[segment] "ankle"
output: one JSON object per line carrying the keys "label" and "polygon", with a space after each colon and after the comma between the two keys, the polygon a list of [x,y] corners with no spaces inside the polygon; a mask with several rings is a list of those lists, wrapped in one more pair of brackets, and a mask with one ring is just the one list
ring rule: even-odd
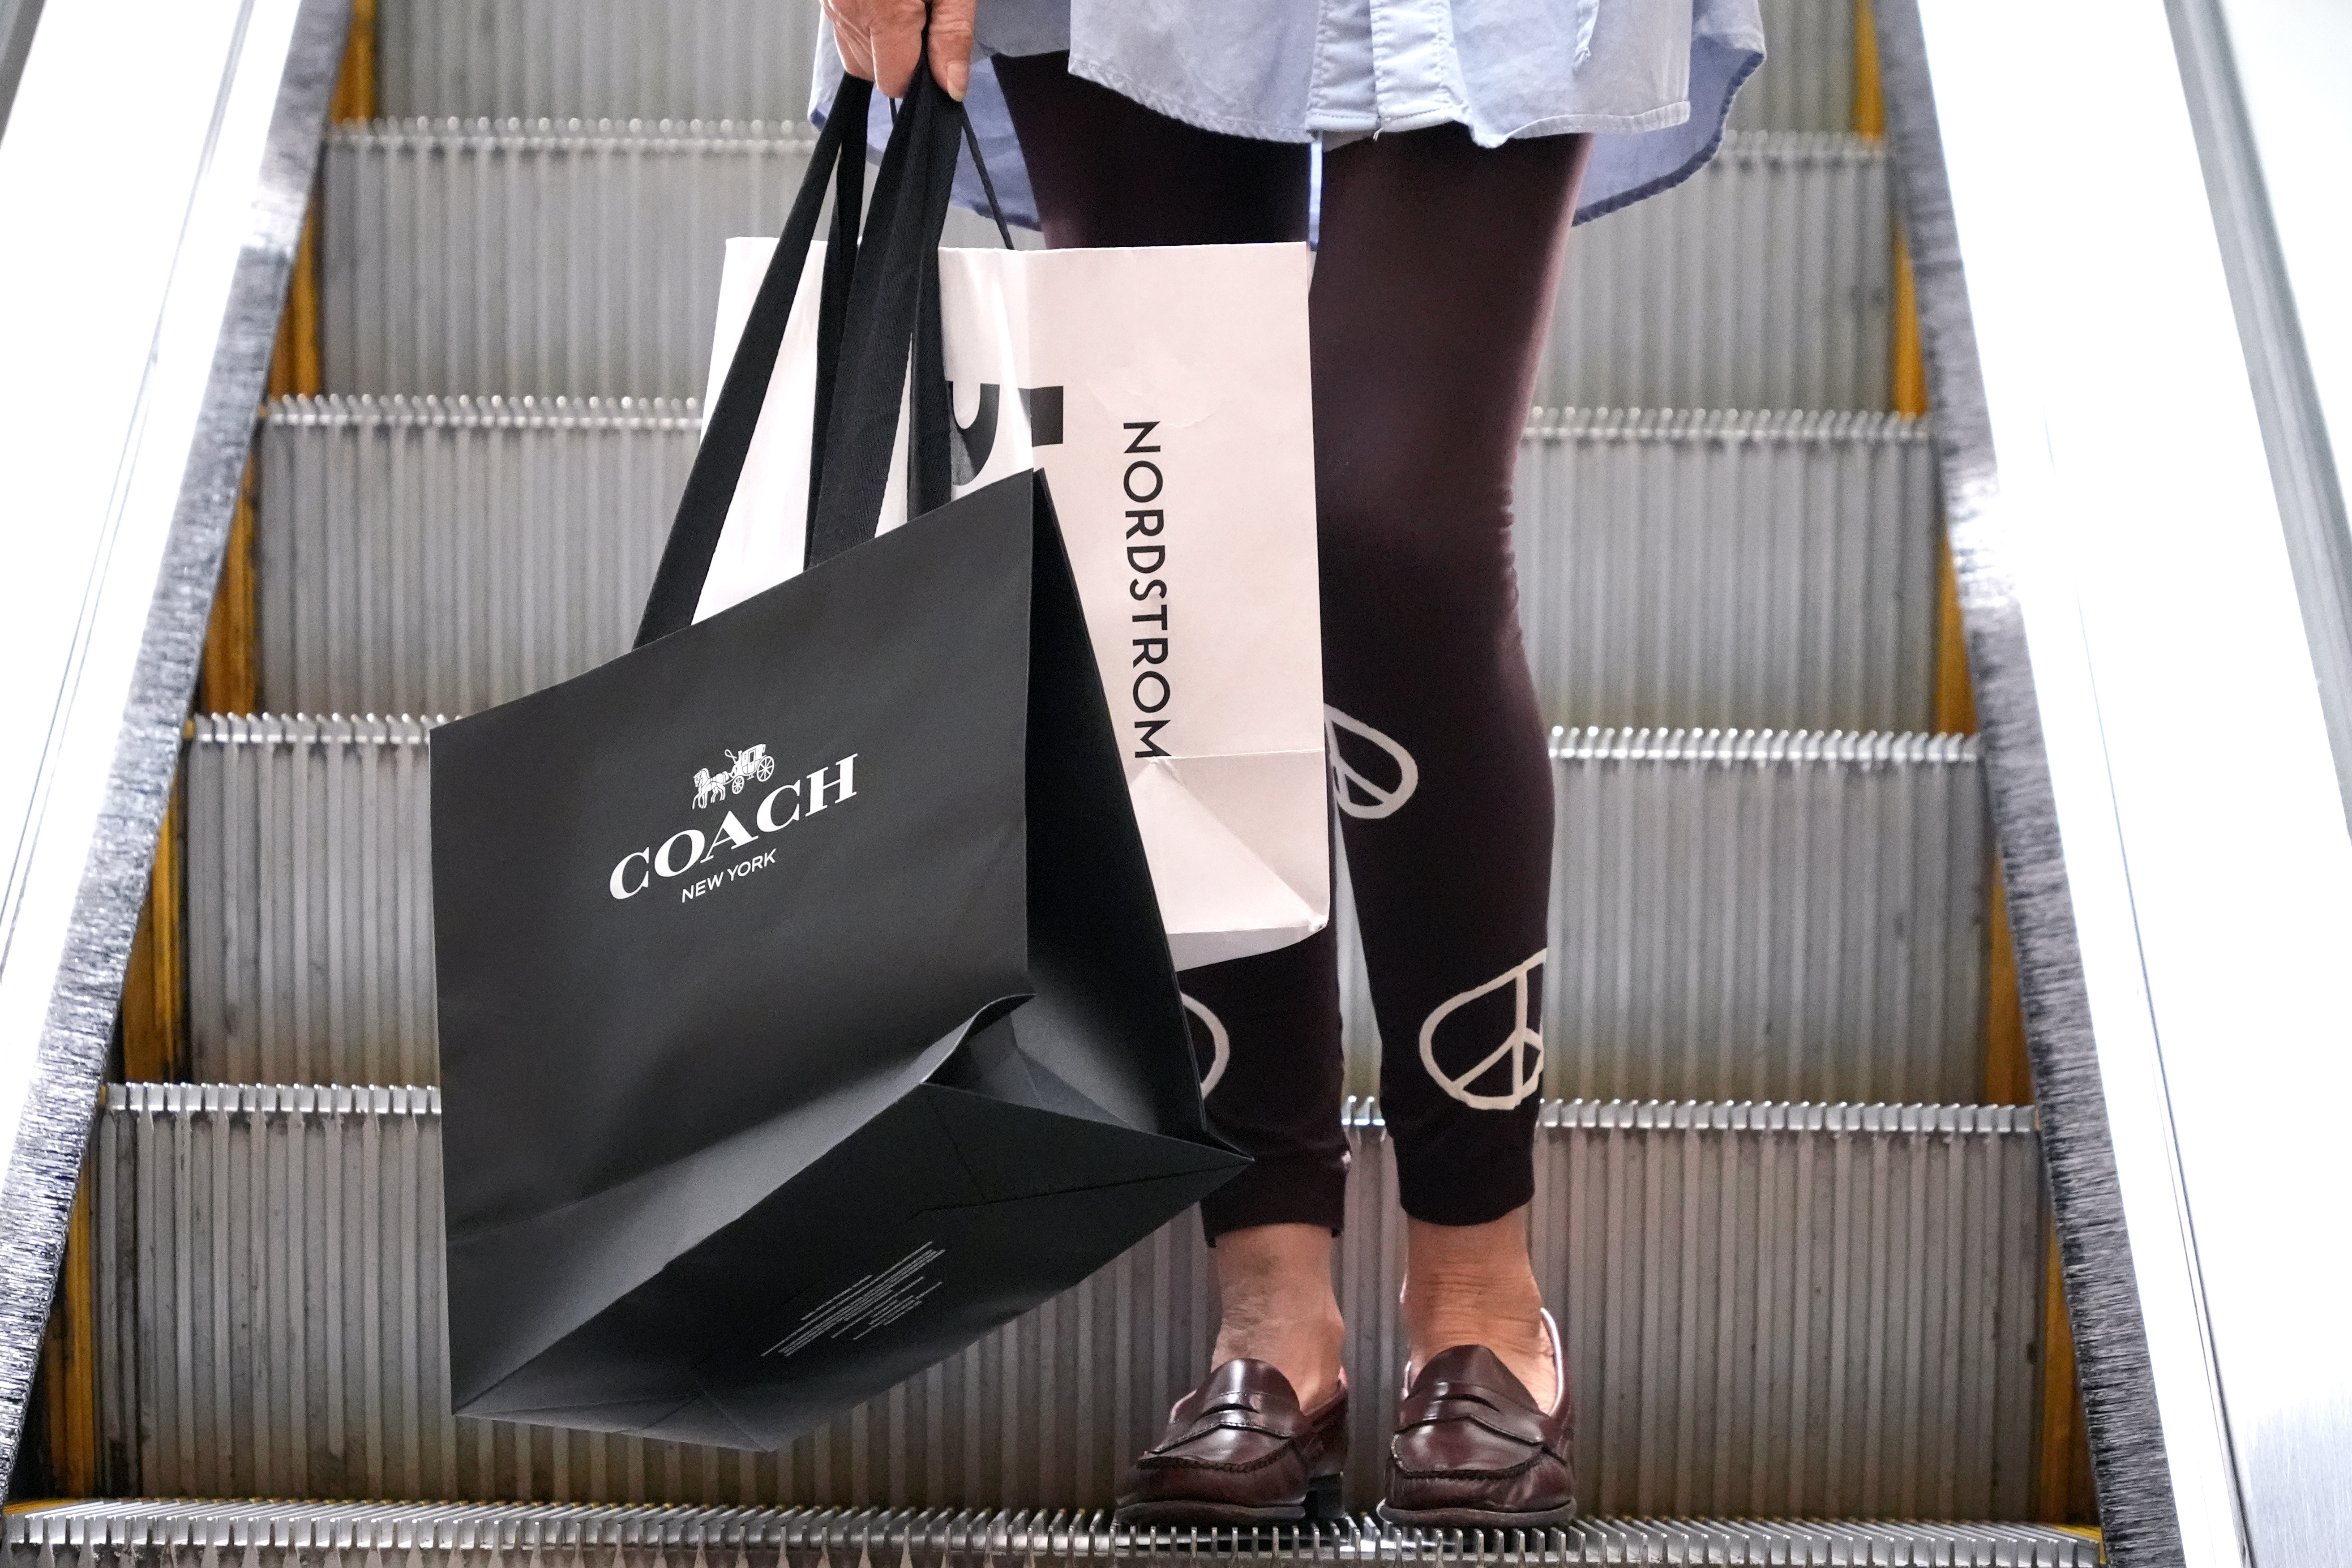
{"label": "ankle", "polygon": [[1306,1410],[1319,1406],[1340,1386],[1345,1326],[1330,1280],[1330,1234],[1318,1226],[1270,1226],[1233,1232],[1220,1237],[1213,1253],[1220,1289],[1220,1328],[1211,1364],[1243,1357],[1265,1362],[1283,1373]]}
{"label": "ankle", "polygon": [[1450,1227],[1410,1220],[1408,1271],[1402,1309],[1412,1367],[1416,1371],[1437,1353],[1460,1345],[1480,1345],[1493,1352],[1524,1385],[1541,1408],[1551,1408],[1561,1371],[1555,1366],[1550,1338],[1542,1318],[1543,1300],[1528,1253],[1524,1209],[1489,1225]]}

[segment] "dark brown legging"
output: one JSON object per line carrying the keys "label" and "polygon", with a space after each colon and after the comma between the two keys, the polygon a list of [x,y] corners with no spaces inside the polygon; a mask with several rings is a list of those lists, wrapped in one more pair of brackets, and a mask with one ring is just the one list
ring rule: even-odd
{"label": "dark brown legging", "polygon": [[[1360,141],[1327,156],[1310,319],[1325,668],[1337,795],[1383,1051],[1381,1106],[1395,1144],[1403,1210],[1424,1221],[1465,1226],[1497,1219],[1530,1198],[1552,810],[1549,764],[1518,626],[1510,528],[1513,471],[1590,137],[1547,136],[1480,150],[1459,125]],[[1049,245],[1055,247],[1295,241],[1307,236],[1307,148],[1201,132],[1067,73],[1066,55],[996,59]],[[1218,1031],[1228,1051],[1206,1100],[1212,1124],[1256,1164],[1202,1205],[1209,1235],[1273,1222],[1341,1226],[1347,1150],[1339,1124],[1342,1075],[1334,942],[1329,930],[1292,948],[1185,973],[1205,1073],[1214,1068]]]}

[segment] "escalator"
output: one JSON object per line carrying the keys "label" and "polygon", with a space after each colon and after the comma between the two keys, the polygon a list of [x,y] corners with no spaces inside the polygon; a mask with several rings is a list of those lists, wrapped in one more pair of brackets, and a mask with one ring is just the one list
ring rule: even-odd
{"label": "escalator", "polygon": [[[310,296],[316,369],[265,406],[252,464],[239,679],[213,671],[184,740],[174,845],[184,1018],[106,1087],[83,1184],[88,1226],[68,1268],[87,1313],[83,1393],[53,1373],[47,1400],[87,1399],[86,1500],[12,1509],[5,1542],[29,1562],[294,1564],[720,1563],[1046,1563],[1213,1549],[1207,1540],[1108,1527],[1117,1479],[1203,1363],[1215,1317],[1198,1226],[1180,1219],[1076,1289],[776,1455],[452,1417],[442,1311],[438,1118],[425,818],[430,724],[558,681],[625,650],[693,447],[723,238],[777,226],[809,144],[795,124],[814,6],[764,0],[385,0],[365,8],[321,166]],[[1953,647],[1935,447],[1922,413],[1890,154],[1871,132],[1875,68],[1846,0],[1777,0],[1768,64],[1719,158],[1685,187],[1578,232],[1520,461],[1516,532],[1529,650],[1553,742],[1557,839],[1535,1225],[1537,1274],[1564,1325],[1584,1524],[1520,1540],[1441,1539],[1370,1522],[1265,1538],[1253,1550],[1332,1561],[1499,1554],[1564,1563],[2095,1563],[2101,1547],[2079,1519],[2073,1353],[2054,1289],[2038,1121],[2024,1083],[1981,759]],[[1340,1268],[1355,1386],[1385,1391],[1402,1355],[1395,1306],[1401,1252],[1360,955],[1342,944],[1355,1179]],[[1349,1507],[1377,1501],[1387,1411],[1360,1399]]]}

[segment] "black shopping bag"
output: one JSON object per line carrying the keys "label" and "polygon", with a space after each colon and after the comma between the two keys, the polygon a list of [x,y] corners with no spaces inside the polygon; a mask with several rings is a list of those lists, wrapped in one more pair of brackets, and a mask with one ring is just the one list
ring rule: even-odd
{"label": "black shopping bag", "polygon": [[[863,91],[828,123],[687,491],[638,649],[583,677],[435,731],[431,830],[443,1054],[452,1390],[459,1412],[740,1447],[772,1447],[895,1384],[1095,1270],[1243,1164],[1204,1131],[1183,1016],[1077,597],[1042,476],[1014,477],[874,538],[912,344],[917,369],[912,460],[918,494],[947,494],[946,395],[918,331],[951,177],[961,111],[919,72],[876,184],[863,245],[849,231],[862,194]],[[836,162],[840,184],[823,319],[830,400],[808,572],[705,622],[687,627]]]}

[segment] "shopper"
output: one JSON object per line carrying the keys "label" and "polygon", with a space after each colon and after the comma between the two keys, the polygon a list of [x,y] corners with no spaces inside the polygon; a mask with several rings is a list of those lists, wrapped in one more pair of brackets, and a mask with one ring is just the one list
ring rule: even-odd
{"label": "shopper", "polygon": [[[1518,626],[1510,535],[1512,477],[1570,225],[1679,183],[1714,153],[1733,93],[1763,56],[1753,0],[825,0],[835,28],[818,63],[819,112],[843,67],[900,97],[924,52],[941,86],[970,103],[987,146],[1011,148],[995,119],[1008,111],[1020,155],[992,171],[1008,206],[1034,214],[1054,247],[1302,241],[1319,217],[1310,319],[1326,685],[1335,790],[1383,1050],[1381,1102],[1394,1147],[1409,1245],[1402,1308],[1411,1352],[1381,1513],[1393,1521],[1465,1526],[1551,1524],[1573,1514],[1569,1400],[1557,1334],[1531,1271],[1528,1239],[1552,816],[1549,762]],[[1174,1408],[1166,1439],[1141,1458],[1120,1507],[1123,1521],[1204,1524],[1292,1520],[1335,1504],[1346,1453],[1342,1321],[1330,1278],[1346,1179],[1335,942],[1329,930],[1290,949],[1187,972],[1183,987],[1228,1043],[1205,1107],[1213,1129],[1256,1163],[1201,1206],[1216,1262],[1223,1317],[1207,1381]],[[1323,152],[1318,211],[1310,216],[1310,153]]]}

